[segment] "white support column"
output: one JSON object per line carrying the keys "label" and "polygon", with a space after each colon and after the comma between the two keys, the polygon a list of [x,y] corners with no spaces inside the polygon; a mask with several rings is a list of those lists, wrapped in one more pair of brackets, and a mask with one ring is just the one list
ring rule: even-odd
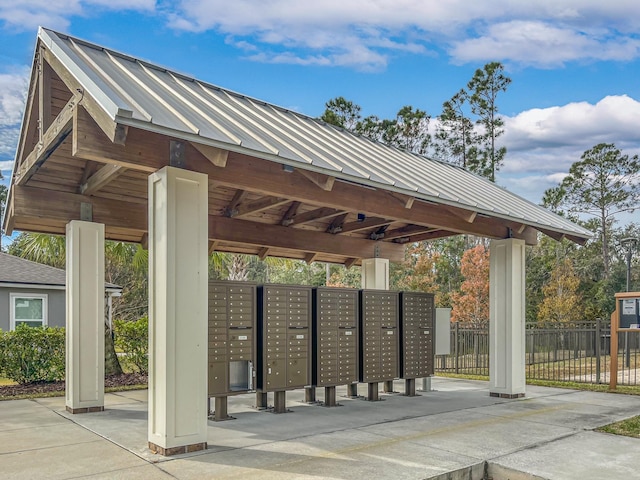
{"label": "white support column", "polygon": [[149,176],[149,412],[148,437],[150,450],[163,455],[170,455],[207,449],[207,387],[208,249],[208,175],[170,167],[166,167]]}
{"label": "white support column", "polygon": [[524,397],[525,391],[525,241],[516,239],[492,240],[490,248],[490,386],[490,395],[506,398]]}
{"label": "white support column", "polygon": [[362,280],[361,283],[363,289],[372,289],[389,290],[389,260],[381,258],[362,259],[361,276]]}
{"label": "white support column", "polygon": [[105,276],[104,263],[104,225],[85,221],[71,221],[66,228],[66,409],[72,413],[84,413],[104,410],[104,302],[104,280]]}

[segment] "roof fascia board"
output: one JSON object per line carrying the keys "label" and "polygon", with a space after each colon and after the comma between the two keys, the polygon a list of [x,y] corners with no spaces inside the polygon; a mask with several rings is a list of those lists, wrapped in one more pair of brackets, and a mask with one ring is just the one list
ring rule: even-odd
{"label": "roof fascia board", "polygon": [[56,33],[40,27],[38,36],[44,44],[51,52],[60,61],[113,120],[117,117],[126,118],[132,117],[133,113],[112,89],[97,75],[92,71],[87,68],[81,68],[86,62],[78,58],[77,54],[72,51],[67,45],[60,41]]}

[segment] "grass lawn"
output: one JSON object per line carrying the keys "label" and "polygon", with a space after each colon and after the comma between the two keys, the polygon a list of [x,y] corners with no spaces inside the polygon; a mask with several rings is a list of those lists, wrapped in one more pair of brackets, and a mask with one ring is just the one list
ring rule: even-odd
{"label": "grass lawn", "polygon": [[638,416],[622,421],[618,422],[596,429],[597,431],[602,432],[620,435],[627,436],[635,438],[640,438],[640,416]]}

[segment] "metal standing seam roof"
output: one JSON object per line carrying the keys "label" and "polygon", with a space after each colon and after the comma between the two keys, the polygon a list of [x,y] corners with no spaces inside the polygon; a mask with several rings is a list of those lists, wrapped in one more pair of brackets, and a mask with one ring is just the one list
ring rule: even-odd
{"label": "metal standing seam roof", "polygon": [[[0,287],[4,284],[9,284],[13,285],[20,284],[31,287],[41,286],[43,288],[54,286],[55,287],[66,287],[66,271],[61,269],[42,264],[1,252],[0,253]],[[105,282],[105,288],[109,290],[122,290],[121,286]]]}
{"label": "metal standing seam roof", "polygon": [[591,232],[479,176],[453,165],[391,147],[327,124],[319,120],[239,94],[114,51],[46,29],[40,28],[38,36],[96,100],[113,120],[121,124],[227,150],[330,175],[336,178],[409,195],[425,201],[458,207],[487,215],[582,238],[591,238]]}

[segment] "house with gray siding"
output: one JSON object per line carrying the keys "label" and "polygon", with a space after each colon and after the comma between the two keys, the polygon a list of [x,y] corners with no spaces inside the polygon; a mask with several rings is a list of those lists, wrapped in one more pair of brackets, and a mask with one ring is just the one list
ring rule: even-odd
{"label": "house with gray siding", "polygon": [[[22,322],[32,326],[65,326],[66,303],[66,274],[64,270],[41,264],[0,252],[0,330],[5,331],[12,330]],[[111,305],[111,296],[119,296],[122,290],[120,286],[105,283],[105,295],[107,299],[106,306]],[[107,315],[110,313],[108,308]]]}

